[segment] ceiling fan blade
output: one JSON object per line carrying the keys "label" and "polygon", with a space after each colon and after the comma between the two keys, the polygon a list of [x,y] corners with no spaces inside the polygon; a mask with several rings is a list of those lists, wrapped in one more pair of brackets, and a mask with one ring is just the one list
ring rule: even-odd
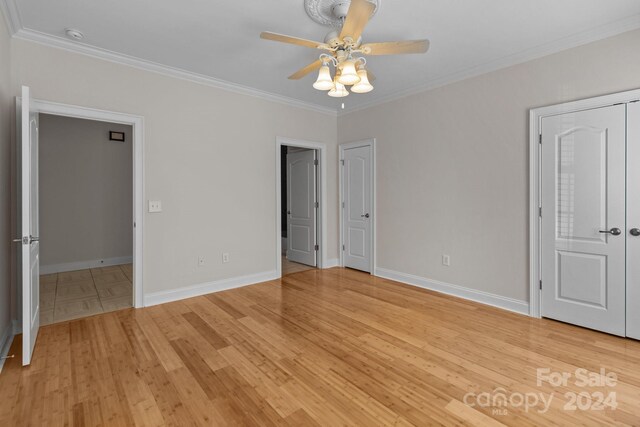
{"label": "ceiling fan blade", "polygon": [[269,32],[261,32],[260,38],[275,41],[297,45],[311,48],[316,49],[322,46],[326,46],[326,43],[317,42],[295,37],[283,35],[275,33]]}
{"label": "ceiling fan blade", "polygon": [[350,37],[353,41],[357,41],[360,37],[372,14],[375,8],[375,5],[366,0],[352,0],[340,35],[340,39],[344,39],[346,37]]}
{"label": "ceiling fan blade", "polygon": [[318,60],[301,69],[287,78],[293,80],[297,80],[302,78],[308,74],[314,71],[319,69],[322,65],[322,62],[319,58]]}
{"label": "ceiling fan blade", "polygon": [[411,41],[385,42],[379,43],[369,43],[365,44],[360,47],[364,54],[369,55],[383,55],[406,54],[414,54],[425,53],[429,48],[430,43],[429,40],[413,40]]}

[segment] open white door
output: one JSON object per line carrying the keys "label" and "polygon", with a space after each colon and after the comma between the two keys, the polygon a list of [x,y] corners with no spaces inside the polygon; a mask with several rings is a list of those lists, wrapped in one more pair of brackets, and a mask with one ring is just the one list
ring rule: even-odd
{"label": "open white door", "polygon": [[611,106],[542,118],[542,312],[543,316],[621,336],[625,335],[625,141],[626,127],[625,104]]}
{"label": "open white door", "polygon": [[18,103],[17,113],[19,117],[19,126],[21,146],[21,216],[22,246],[21,257],[22,299],[23,365],[30,365],[33,351],[39,328],[39,246],[38,165],[38,114],[33,110],[29,87],[23,85],[21,103]]}
{"label": "open white door", "polygon": [[372,162],[373,158],[371,145],[366,145],[344,149],[343,168],[343,234],[343,258],[344,266],[367,272],[372,272],[372,213],[373,209],[372,190]]}
{"label": "open white door", "polygon": [[316,267],[317,261],[317,234],[316,230],[317,214],[316,183],[316,150],[305,150],[287,154],[287,225],[288,229],[287,236],[287,260]]}

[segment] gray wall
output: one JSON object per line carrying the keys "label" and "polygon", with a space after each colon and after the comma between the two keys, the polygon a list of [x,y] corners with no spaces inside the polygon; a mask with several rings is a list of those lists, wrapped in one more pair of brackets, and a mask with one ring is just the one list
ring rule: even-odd
{"label": "gray wall", "polygon": [[10,281],[11,240],[12,236],[10,230],[11,218],[10,205],[11,183],[11,132],[12,108],[14,104],[11,94],[10,79],[10,37],[2,14],[0,11],[0,206],[3,206],[0,210],[0,352],[3,339],[11,325],[11,290]]}
{"label": "gray wall", "polygon": [[[528,111],[532,108],[632,89],[640,88],[640,30],[611,38],[360,111],[338,117],[338,137],[341,142],[377,137],[377,265],[382,268],[525,301],[528,297]],[[442,253],[451,255],[451,267],[442,266]]]}
{"label": "gray wall", "polygon": [[[46,271],[46,266],[114,258],[131,257],[133,252],[133,167],[132,130],[130,126],[44,114],[40,114],[39,136],[40,208],[41,267]],[[125,143],[109,141],[109,130],[125,132]]]}

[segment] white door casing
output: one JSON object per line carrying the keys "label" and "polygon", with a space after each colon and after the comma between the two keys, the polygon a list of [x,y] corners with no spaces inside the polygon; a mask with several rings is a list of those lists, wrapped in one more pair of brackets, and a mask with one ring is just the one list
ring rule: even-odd
{"label": "white door casing", "polygon": [[287,258],[288,260],[312,266],[317,266],[317,209],[316,174],[316,150],[303,150],[287,154]]}
{"label": "white door casing", "polygon": [[373,200],[372,194],[373,182],[372,174],[373,148],[371,144],[346,148],[343,152],[342,165],[342,193],[343,197],[342,218],[343,266],[367,272],[372,272],[372,259],[373,255],[372,242]]}
{"label": "white door casing", "polygon": [[640,102],[627,104],[627,231],[627,284],[626,311],[627,315],[626,336],[640,340],[640,237],[635,229],[640,230],[640,112]]}
{"label": "white door casing", "polygon": [[550,116],[542,119],[542,168],[541,195],[544,212],[541,225],[542,309],[543,316],[618,335],[625,336],[625,215],[625,143],[626,139],[625,104]]}
{"label": "white door casing", "polygon": [[19,115],[21,150],[21,233],[22,241],[21,262],[22,298],[23,366],[30,364],[39,328],[39,318],[40,312],[39,299],[39,226],[38,185],[38,113],[33,110],[29,87],[22,85],[22,93],[21,104],[17,111]]}

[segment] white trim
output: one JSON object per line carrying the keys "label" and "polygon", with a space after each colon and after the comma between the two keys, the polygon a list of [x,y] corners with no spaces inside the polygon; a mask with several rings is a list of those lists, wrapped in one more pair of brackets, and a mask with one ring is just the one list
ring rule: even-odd
{"label": "white trim", "polygon": [[0,338],[0,373],[1,373],[5,361],[10,349],[14,336],[13,330],[15,326],[11,320]]}
{"label": "white trim", "polygon": [[47,34],[29,29],[20,28],[13,36],[18,39],[24,40],[89,56],[95,58],[108,61],[167,76],[229,91],[291,106],[337,117],[337,109],[321,106],[292,98],[243,85],[169,66],[141,59],[131,56],[81,43],[68,40],[64,38]]}
{"label": "white trim", "polygon": [[640,14],[633,16],[604,25],[539,46],[529,49],[474,67],[462,70],[433,79],[423,84],[395,92],[390,95],[371,99],[353,107],[338,111],[339,116],[362,110],[411,96],[471,78],[554,54],[566,50],[584,45],[611,37],[640,28]]}
{"label": "white trim", "polygon": [[40,275],[74,271],[85,269],[104,267],[127,264],[131,264],[133,261],[133,256],[126,256],[124,257],[118,257],[112,258],[91,260],[75,262],[55,264],[51,265],[40,265]]}
{"label": "white trim", "polygon": [[337,267],[338,267],[342,264],[340,264],[340,259],[338,258],[331,258],[333,259],[328,259],[325,264],[324,267],[326,269]]}
{"label": "white trim", "polygon": [[[640,99],[640,89],[634,90],[550,106],[532,109],[530,111],[529,125],[530,129],[529,144],[529,234],[530,246],[529,250],[530,292],[530,317],[541,318],[541,293],[538,285],[541,278],[541,271],[540,258],[542,249],[540,240],[541,222],[538,209],[543,205],[540,196],[541,165],[540,158],[540,147],[539,140],[541,132],[541,121],[545,117],[603,107],[619,103],[624,103]],[[543,206],[543,216],[545,211]]]}
{"label": "white trim", "polygon": [[0,10],[4,16],[7,27],[8,33],[12,36],[18,31],[22,28],[22,22],[17,5],[15,0],[0,0]]}
{"label": "white trim", "polygon": [[147,307],[199,296],[208,294],[237,288],[278,279],[278,275],[276,271],[270,271],[238,277],[214,281],[185,287],[176,288],[169,290],[151,293],[144,296],[144,305]]}
{"label": "white trim", "polygon": [[529,304],[525,301],[518,300],[493,294],[429,279],[405,273],[398,272],[382,268],[377,268],[375,272],[375,276],[438,292],[476,302],[482,304],[488,305],[521,314],[526,315],[529,313]]}
{"label": "white trim", "polygon": [[134,307],[139,308],[143,306],[143,253],[144,207],[144,120],[142,116],[64,104],[40,100],[33,100],[33,108],[40,113],[94,120],[122,124],[131,125],[133,129],[133,173],[134,177],[133,190],[134,197],[133,212],[135,225],[133,239]]}
{"label": "white trim", "polygon": [[278,278],[282,276],[282,250],[281,225],[281,146],[286,146],[312,149],[317,150],[319,164],[318,189],[320,201],[320,208],[317,222],[318,226],[318,233],[320,236],[320,249],[317,261],[317,268],[321,269],[326,268],[327,252],[327,189],[327,153],[326,144],[322,143],[282,137],[277,136],[276,139],[275,179],[276,203],[276,273]]}
{"label": "white trim", "polygon": [[350,149],[359,147],[370,146],[372,151],[371,162],[371,203],[372,201],[371,237],[372,251],[370,265],[370,271],[372,275],[376,269],[376,262],[377,254],[376,247],[377,237],[376,228],[377,222],[376,179],[377,175],[376,170],[376,138],[371,138],[363,140],[340,144],[339,147],[338,165],[339,175],[339,237],[339,266],[344,266],[344,254],[342,248],[344,244],[344,232],[343,205],[344,200],[343,181],[343,167],[344,153],[345,149]]}

